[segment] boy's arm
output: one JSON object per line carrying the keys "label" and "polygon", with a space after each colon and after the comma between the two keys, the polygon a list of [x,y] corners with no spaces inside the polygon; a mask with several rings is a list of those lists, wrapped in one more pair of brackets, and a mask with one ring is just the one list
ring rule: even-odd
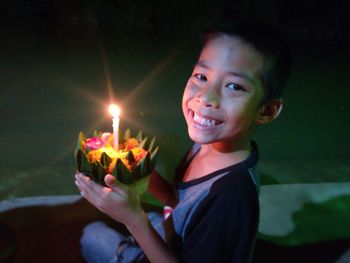
{"label": "boy's arm", "polygon": [[163,178],[158,172],[154,170],[151,175],[150,178],[149,187],[149,191],[158,199],[165,205],[167,205],[174,208],[177,203],[177,196],[176,192],[175,187]]}
{"label": "boy's arm", "polygon": [[82,195],[94,206],[115,220],[125,225],[136,240],[145,253],[148,259],[153,263],[176,262],[176,256],[168,249],[167,245],[153,228],[149,222],[145,213],[141,207],[139,197],[118,183],[112,175],[106,175],[105,182],[109,187],[104,187],[94,182],[87,177],[80,173],[76,173],[76,183]]}

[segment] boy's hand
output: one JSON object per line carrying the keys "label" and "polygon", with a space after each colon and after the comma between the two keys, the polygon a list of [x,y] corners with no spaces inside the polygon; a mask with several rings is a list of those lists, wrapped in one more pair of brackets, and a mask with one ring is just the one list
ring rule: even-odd
{"label": "boy's hand", "polygon": [[77,173],[75,176],[76,180],[75,182],[81,193],[87,200],[97,208],[114,219],[125,225],[127,227],[142,223],[148,223],[144,212],[141,207],[140,203],[139,196],[132,192],[126,186],[118,184],[117,180],[113,176],[109,174],[105,176],[105,182],[108,187],[104,187],[94,182],[88,177],[81,173]]}

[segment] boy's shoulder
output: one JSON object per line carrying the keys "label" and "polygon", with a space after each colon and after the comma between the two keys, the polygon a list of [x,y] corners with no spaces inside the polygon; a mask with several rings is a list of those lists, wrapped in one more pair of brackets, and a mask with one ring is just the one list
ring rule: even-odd
{"label": "boy's shoulder", "polygon": [[251,153],[247,159],[241,162],[215,171],[203,177],[187,182],[178,182],[178,187],[188,193],[200,192],[202,195],[205,191],[207,196],[214,196],[218,194],[223,195],[223,194],[236,195],[239,193],[244,194],[244,192],[254,194],[258,193],[259,183],[259,178],[256,172],[256,166],[258,161],[259,155],[258,149],[256,144],[252,141],[252,149]]}
{"label": "boy's shoulder", "polygon": [[255,172],[255,166],[257,165],[258,157],[258,150],[256,145],[254,142],[253,144],[251,153],[247,159],[241,162],[214,171],[204,176],[188,181],[181,181],[182,178],[187,166],[186,161],[191,159],[191,157],[186,156],[186,160],[182,162],[181,169],[178,170],[179,174],[176,183],[178,190],[183,192],[191,193],[190,195],[194,195],[194,193],[202,193],[199,195],[203,196],[203,193],[214,195],[218,193],[229,192],[238,192],[233,190],[237,188],[237,190],[242,189],[248,189],[258,187],[257,181],[257,176]]}
{"label": "boy's shoulder", "polygon": [[257,197],[259,185],[257,182],[259,181],[255,171],[255,167],[247,168],[245,162],[241,163],[228,168],[224,176],[222,176],[213,182],[211,186],[209,191],[208,196],[212,196],[214,197],[218,195],[225,196],[229,196],[236,199],[240,196],[252,195],[253,197]]}
{"label": "boy's shoulder", "polygon": [[[243,161],[215,171],[207,177],[218,177],[218,179],[213,182],[211,188],[212,193],[226,191],[232,192],[233,188],[243,188],[247,187],[260,188],[260,182],[258,174],[257,176],[256,168],[258,163],[259,157],[259,152],[257,144],[253,141],[251,141],[251,150],[250,154],[247,159]],[[223,176],[218,176],[219,175],[225,175]]]}
{"label": "boy's shoulder", "polygon": [[229,207],[235,204],[242,203],[247,203],[254,204],[258,203],[259,190],[260,186],[260,180],[256,171],[259,155],[258,148],[255,142],[252,142],[252,148],[251,153],[247,159],[239,163],[215,172],[217,174],[224,174],[216,180],[213,181],[207,194],[206,199],[203,199],[204,203],[211,203],[214,199],[216,201],[222,200]]}

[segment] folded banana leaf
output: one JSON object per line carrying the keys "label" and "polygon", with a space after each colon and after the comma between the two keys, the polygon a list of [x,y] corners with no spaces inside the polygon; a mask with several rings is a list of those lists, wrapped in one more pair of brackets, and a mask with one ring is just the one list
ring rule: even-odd
{"label": "folded banana leaf", "polygon": [[140,195],[144,194],[147,190],[149,181],[149,176],[154,168],[159,147],[155,145],[155,136],[149,142],[148,137],[143,137],[142,131],[139,131],[135,137],[132,137],[131,131],[128,129],[119,138],[120,146],[118,151],[114,149],[110,139],[113,134],[108,134],[108,136],[103,136],[103,133],[95,131],[92,138],[87,138],[83,132],[79,133],[77,145],[75,151],[75,160],[77,170],[83,173],[97,183],[105,186],[104,178],[107,173],[111,174],[117,179],[119,184],[127,185],[129,189]]}

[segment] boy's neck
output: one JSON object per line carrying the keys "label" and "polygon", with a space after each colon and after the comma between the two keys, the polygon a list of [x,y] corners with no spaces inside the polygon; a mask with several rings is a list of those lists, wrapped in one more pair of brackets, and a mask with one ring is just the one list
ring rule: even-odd
{"label": "boy's neck", "polygon": [[204,145],[201,146],[200,155],[204,157],[206,159],[215,159],[219,158],[223,160],[221,162],[225,163],[232,164],[240,162],[244,160],[249,156],[251,148],[250,141],[249,142],[242,144],[236,144],[236,145],[224,143],[215,143]]}
{"label": "boy's neck", "polygon": [[215,142],[210,144],[204,145],[202,145],[202,147],[207,148],[208,151],[211,151],[216,154],[233,154],[237,152],[247,151],[250,152],[251,144],[251,139],[245,139],[247,140],[236,142]]}
{"label": "boy's neck", "polygon": [[241,162],[245,160],[249,157],[250,153],[250,140],[248,145],[241,145],[234,148],[232,146],[230,147],[217,143],[202,145],[200,150],[191,162],[186,171],[184,176],[183,181],[188,181],[202,177],[216,171],[230,166]]}

